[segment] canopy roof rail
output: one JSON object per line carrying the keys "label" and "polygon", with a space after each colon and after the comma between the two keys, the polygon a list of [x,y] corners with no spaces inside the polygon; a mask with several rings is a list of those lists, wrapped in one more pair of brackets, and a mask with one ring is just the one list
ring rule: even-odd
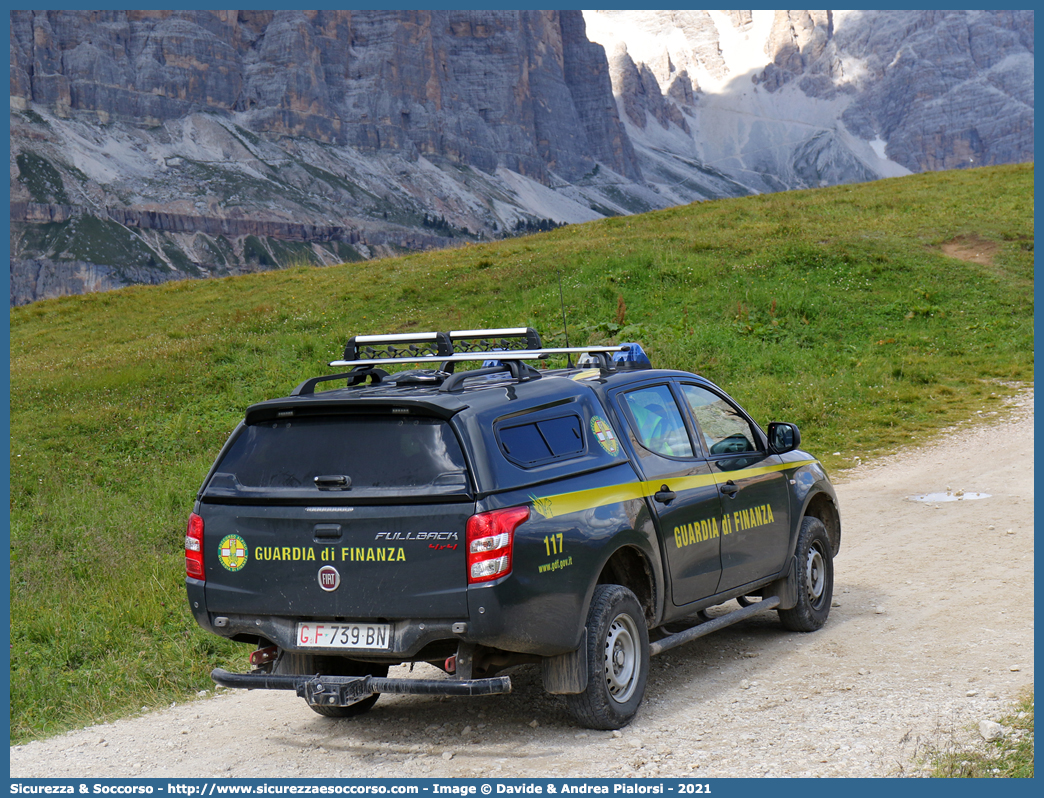
{"label": "canopy roof rail", "polygon": [[527,382],[541,377],[540,371],[532,368],[520,360],[507,360],[497,365],[466,371],[458,372],[446,378],[439,388],[440,392],[453,393],[463,391],[464,382],[469,379],[505,373],[518,382]]}
{"label": "canopy roof rail", "polygon": [[378,384],[385,378],[389,377],[389,373],[382,369],[374,368],[371,364],[354,367],[350,372],[316,377],[303,381],[291,392],[291,396],[311,395],[315,393],[315,388],[319,383],[341,379],[347,379],[347,388],[366,381],[369,377],[371,384]]}

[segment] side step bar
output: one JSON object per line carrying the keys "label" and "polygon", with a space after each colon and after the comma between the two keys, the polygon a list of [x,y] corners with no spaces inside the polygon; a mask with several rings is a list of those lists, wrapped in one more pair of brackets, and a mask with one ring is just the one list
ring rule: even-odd
{"label": "side step bar", "polygon": [[760,612],[772,609],[781,603],[779,596],[773,596],[751,604],[746,607],[731,612],[662,639],[650,644],[649,656],[655,656],[673,648],[748,618]]}
{"label": "side step bar", "polygon": [[357,676],[289,675],[262,673],[234,674],[219,668],[212,671],[211,678],[219,685],[232,688],[293,690],[310,704],[348,706],[364,699],[375,693],[458,696],[475,696],[511,693],[511,679],[507,676],[468,680],[436,679],[400,679],[370,676]]}

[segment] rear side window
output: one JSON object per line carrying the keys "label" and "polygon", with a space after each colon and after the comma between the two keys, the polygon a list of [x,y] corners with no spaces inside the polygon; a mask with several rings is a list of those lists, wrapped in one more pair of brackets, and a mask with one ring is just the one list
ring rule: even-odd
{"label": "rear side window", "polygon": [[585,451],[581,421],[578,415],[569,414],[520,424],[506,423],[498,426],[497,435],[502,450],[510,460],[525,467],[577,456]]}
{"label": "rear side window", "polygon": [[260,488],[274,496],[342,497],[383,495],[468,493],[465,461],[458,442],[449,424],[441,419],[356,415],[270,421],[246,426],[218,464],[206,493],[257,493]]}

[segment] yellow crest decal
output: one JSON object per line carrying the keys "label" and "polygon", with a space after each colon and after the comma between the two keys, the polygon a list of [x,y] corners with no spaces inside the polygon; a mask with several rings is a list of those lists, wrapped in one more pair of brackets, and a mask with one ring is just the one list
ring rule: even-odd
{"label": "yellow crest decal", "polygon": [[223,567],[228,570],[234,572],[241,570],[246,564],[248,557],[248,548],[242,537],[237,534],[231,534],[224,537],[219,544],[219,559]]}
{"label": "yellow crest decal", "polygon": [[608,422],[600,416],[593,416],[590,424],[591,430],[604,450],[611,455],[616,455],[619,450],[619,443],[612,428]]}
{"label": "yellow crest decal", "polygon": [[553,518],[553,501],[549,498],[539,498],[532,496],[530,497],[534,504],[534,509],[539,513],[546,518]]}

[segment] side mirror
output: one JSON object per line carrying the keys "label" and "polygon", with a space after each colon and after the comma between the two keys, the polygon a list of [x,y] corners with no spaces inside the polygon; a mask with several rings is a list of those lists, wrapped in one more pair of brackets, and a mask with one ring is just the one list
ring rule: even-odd
{"label": "side mirror", "polygon": [[768,438],[771,451],[776,454],[782,454],[796,449],[800,444],[801,439],[798,427],[794,424],[783,422],[771,422],[768,427]]}

